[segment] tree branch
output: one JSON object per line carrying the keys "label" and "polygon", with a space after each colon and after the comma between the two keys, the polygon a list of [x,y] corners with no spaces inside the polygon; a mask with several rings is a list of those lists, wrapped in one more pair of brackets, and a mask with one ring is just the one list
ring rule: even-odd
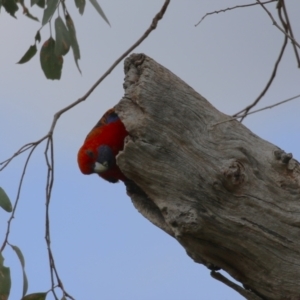
{"label": "tree branch", "polygon": [[274,26],[275,26],[287,37],[291,40],[293,44],[299,48],[300,48],[300,44],[289,34],[284,29],[279,26],[272,15],[266,8],[260,0],[256,0],[262,7],[268,15],[272,21]]}
{"label": "tree branch", "polygon": [[[286,1],[282,0],[282,4],[283,10],[285,16],[286,24],[287,27],[289,32],[290,32],[291,37],[294,39],[294,37],[291,24],[290,23],[287,10],[286,7],[285,2]],[[300,60],[298,51],[296,46],[293,40],[292,39],[292,43],[296,59],[298,66],[299,69],[300,67]]]}
{"label": "tree branch", "polygon": [[251,300],[262,300],[262,298],[261,298],[253,293],[254,292],[249,291],[234,283],[220,273],[218,272],[212,271],[210,274],[212,278],[213,278],[223,283],[229,287],[233,289],[241,295],[246,299]]}
{"label": "tree branch", "polygon": [[265,94],[268,90],[276,76],[277,70],[280,62],[283,56],[283,54],[286,48],[287,42],[287,38],[285,35],[284,41],[282,46],[278,57],[273,68],[270,78],[267,83],[265,87],[259,95],[254,101],[253,103],[249,105],[245,108],[237,113],[236,113],[232,116],[235,117],[241,118],[241,123],[247,115],[249,115],[248,112],[254,107],[255,107]]}
{"label": "tree branch", "polygon": [[[285,35],[283,44],[280,52],[278,57],[276,61],[270,78],[262,92],[260,94],[254,102],[241,111],[233,115],[233,117],[241,117],[240,122],[242,122],[243,121],[246,116],[247,118],[248,113],[252,108],[258,104],[258,103],[269,89],[272,83],[275,78],[279,64],[283,56],[284,51],[285,51],[288,39],[289,38]],[[289,28],[287,22],[283,19],[282,14],[282,7],[280,4],[278,7],[277,5],[278,14],[281,22],[284,28],[286,33],[288,32]],[[284,1],[282,0],[283,5]],[[264,7],[263,3],[262,6]]]}
{"label": "tree branch", "polygon": [[[251,4],[239,5],[232,7],[228,7],[228,8],[215,11],[207,13],[201,18],[199,22],[195,24],[195,27],[199,25],[206,17],[211,15],[216,14],[223,12],[225,12],[236,9],[241,8],[249,7],[251,6],[255,6],[259,4],[260,3],[249,3]],[[273,2],[277,2],[277,0],[272,0],[268,1],[262,2],[262,4],[268,4]]]}
{"label": "tree branch", "polygon": [[[3,251],[5,247],[8,242],[8,238],[9,236],[11,223],[14,218],[14,217],[19,200],[23,182],[26,172],[28,164],[30,160],[31,156],[35,149],[37,145],[33,145],[31,148],[31,150],[28,155],[24,165],[19,183],[18,188],[18,190],[15,202],[13,208],[12,213],[9,219],[5,236],[0,252],[4,252]],[[7,164],[11,161],[12,157],[11,159],[6,161],[7,163]],[[22,149],[21,147],[20,151]],[[29,144],[25,145],[26,146]]]}
{"label": "tree branch", "polygon": [[[300,97],[300,94],[295,96],[282,101],[276,103],[272,105],[261,108],[251,112],[248,112],[246,116],[248,116],[256,113],[259,112],[263,111],[267,109],[271,109],[275,107],[283,104],[296,99]],[[212,127],[226,122],[236,120],[240,118],[239,116],[235,116],[237,117],[232,117],[228,119],[211,125]]]}
{"label": "tree branch", "polygon": [[[47,167],[46,196],[46,205],[45,228],[45,237],[48,251],[51,281],[52,286],[51,290],[55,299],[58,300],[55,290],[58,286],[62,291],[64,296],[74,300],[74,298],[65,290],[56,268],[54,258],[51,247],[50,230],[50,219],[49,210],[51,198],[51,194],[54,182],[54,154],[53,141],[54,143],[53,135],[57,122],[61,115],[68,111],[80,103],[86,100],[94,90],[114,69],[125,57],[145,40],[152,31],[156,29],[158,23],[163,17],[171,0],[165,0],[165,1],[159,12],[154,17],[149,27],[141,37],[113,63],[109,69],[104,73],[88,91],[84,96],[57,112],[54,116],[49,132],[42,138],[35,142],[29,143],[23,146],[13,155],[11,157],[0,163],[3,166],[0,171],[4,170],[12,160],[21,154],[31,149],[31,150],[25,164],[19,185],[18,195],[14,205],[13,212],[9,220],[6,235],[1,250],[2,251],[8,242],[8,240],[10,229],[10,225],[15,213],[19,199],[21,189],[27,165],[30,159],[31,155],[39,144],[46,140],[46,145],[44,154]],[[59,283],[55,285],[55,279]]]}

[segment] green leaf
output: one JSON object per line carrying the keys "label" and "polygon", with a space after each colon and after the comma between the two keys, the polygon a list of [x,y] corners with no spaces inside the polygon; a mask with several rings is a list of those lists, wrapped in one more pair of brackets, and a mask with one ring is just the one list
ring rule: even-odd
{"label": "green leaf", "polygon": [[37,31],[36,35],[35,36],[35,41],[41,42],[41,38],[40,31]]}
{"label": "green leaf", "polygon": [[23,10],[23,14],[27,16],[27,17],[31,19],[39,22],[38,18],[32,15],[26,6],[24,2],[24,0],[17,0],[18,3],[22,6]]}
{"label": "green leaf", "polygon": [[18,5],[17,5],[15,0],[2,0],[2,5],[5,9],[12,17],[16,18],[15,15],[15,13],[18,9]]}
{"label": "green leaf", "polygon": [[78,9],[79,9],[79,13],[82,15],[83,15],[86,2],[85,0],[75,0],[75,4]]}
{"label": "green leaf", "polygon": [[7,267],[6,267],[3,265],[4,259],[0,251],[0,299],[3,300],[7,300],[9,296],[10,292],[11,284],[10,269]]}
{"label": "green leaf", "polygon": [[60,0],[47,0],[47,7],[44,11],[42,22],[42,26],[43,26],[50,20],[54,13],[58,5],[59,1]]}
{"label": "green leaf", "polygon": [[22,64],[27,62],[36,54],[37,50],[37,48],[35,44],[29,47],[29,48],[17,64]]}
{"label": "green leaf", "polygon": [[2,207],[5,211],[10,212],[12,212],[12,206],[11,202],[9,198],[3,189],[0,186],[0,207]]}
{"label": "green leaf", "polygon": [[78,64],[78,60],[80,59],[80,51],[76,36],[76,32],[74,24],[70,15],[66,12],[65,16],[66,20],[67,27],[69,31],[70,35],[71,46],[73,51],[74,59],[77,67],[80,73],[81,73],[81,71]]}
{"label": "green leaf", "polygon": [[91,3],[100,15],[108,24],[109,26],[110,24],[106,16],[98,3],[97,0],[90,0]]}
{"label": "green leaf", "polygon": [[25,297],[23,296],[27,293],[28,285],[28,280],[25,271],[25,262],[24,257],[19,247],[12,245],[10,245],[16,253],[20,261],[22,267],[23,277],[23,292],[22,296]]}
{"label": "green leaf", "polygon": [[39,19],[31,14],[28,10],[26,13],[25,11],[25,15],[29,18],[38,22],[39,22]]}
{"label": "green leaf", "polygon": [[29,294],[22,298],[21,300],[45,300],[47,295],[47,293],[32,293],[34,294]]}
{"label": "green leaf", "polygon": [[70,42],[71,44],[70,38],[70,34],[63,21],[60,16],[56,18],[55,23],[56,40],[55,47],[55,51],[56,55],[66,55],[68,52],[70,48]]}
{"label": "green leaf", "polygon": [[60,80],[61,74],[63,63],[63,57],[61,56],[57,56],[55,53],[55,40],[51,37],[44,43],[40,52],[40,61],[42,69],[47,79],[52,79],[52,80],[56,79]]}
{"label": "green leaf", "polygon": [[45,0],[31,0],[31,6],[35,5],[35,4],[41,8],[44,8],[45,6]]}

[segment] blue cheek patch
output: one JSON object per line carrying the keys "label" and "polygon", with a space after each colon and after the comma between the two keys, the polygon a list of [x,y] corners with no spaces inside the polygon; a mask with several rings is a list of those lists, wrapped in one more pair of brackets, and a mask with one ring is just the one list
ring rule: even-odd
{"label": "blue cheek patch", "polygon": [[111,148],[109,146],[105,145],[102,145],[97,148],[97,162],[101,164],[102,164],[105,162],[109,163],[108,164],[108,168],[111,168],[115,163],[115,158]]}

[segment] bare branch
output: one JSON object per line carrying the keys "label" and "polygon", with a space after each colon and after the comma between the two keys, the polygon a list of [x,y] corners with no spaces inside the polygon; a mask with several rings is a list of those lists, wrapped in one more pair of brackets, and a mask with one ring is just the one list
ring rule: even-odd
{"label": "bare branch", "polygon": [[[275,107],[288,102],[298,98],[300,97],[300,94],[295,96],[282,101],[276,103],[272,105],[264,107],[260,109],[258,109],[254,111],[247,113],[247,116],[269,109],[271,109]],[[232,117],[226,120],[219,122],[216,123],[211,126],[214,126],[230,121],[236,120],[240,118],[239,116],[235,116],[237,117]]]}
{"label": "bare branch", "polygon": [[51,281],[51,290],[55,299],[58,300],[55,290],[58,286],[62,291],[64,296],[74,300],[74,298],[69,294],[65,290],[56,268],[54,258],[51,247],[50,228],[50,219],[49,210],[51,198],[51,194],[54,182],[54,160],[53,135],[56,124],[60,116],[80,103],[86,100],[94,90],[114,69],[120,62],[147,38],[152,31],[156,29],[158,23],[163,17],[171,0],[165,0],[165,1],[159,12],[154,17],[149,27],[141,37],[127,50],[122,54],[100,78],[96,82],[88,91],[85,95],[56,113],[53,118],[48,134],[43,137],[39,140],[35,142],[29,143],[23,146],[13,155],[11,157],[0,163],[0,166],[3,165],[0,169],[1,172],[11,161],[22,153],[30,149],[31,150],[27,158],[19,184],[18,194],[15,203],[12,214],[9,220],[6,234],[1,250],[3,250],[8,242],[11,221],[12,221],[18,202],[23,181],[28,163],[33,152],[38,145],[45,140],[47,140],[44,154],[47,167],[46,196],[46,205],[45,228],[45,237],[48,251]]}
{"label": "bare branch", "polygon": [[276,62],[275,63],[271,76],[265,87],[258,97],[257,97],[253,103],[249,105],[245,108],[232,116],[235,117],[241,117],[241,122],[247,116],[249,111],[255,106],[258,104],[258,103],[268,90],[272,83],[275,77],[277,72],[278,66],[281,60],[285,49],[287,44],[287,37],[285,36],[283,44]]}
{"label": "bare branch", "polygon": [[249,291],[234,283],[220,273],[218,272],[212,271],[210,274],[212,278],[213,278],[223,283],[237,292],[244,297],[249,300],[262,300],[262,298],[258,296],[251,291]]}
{"label": "bare branch", "polygon": [[[286,7],[285,2],[286,1],[282,0],[282,6],[286,21],[286,24],[292,38],[294,39],[294,37],[291,25],[289,19]],[[298,51],[296,46],[293,40],[292,43],[293,47],[297,62],[298,66],[299,69],[300,67],[300,60]]]}
{"label": "bare branch", "polygon": [[298,95],[285,100],[281,101],[269,106],[267,106],[263,108],[250,112],[247,114],[249,115],[262,111],[267,109],[271,109],[275,107],[285,103],[293,100],[300,97],[300,94]]}
{"label": "bare branch", "polygon": [[260,0],[256,0],[262,7],[266,12],[268,14],[272,21],[274,26],[275,26],[287,37],[293,42],[293,44],[299,48],[300,48],[300,44],[289,34],[284,29],[279,26],[272,15],[266,8]]}
{"label": "bare branch", "polygon": [[12,213],[8,221],[7,229],[6,233],[5,238],[1,247],[0,253],[1,251],[2,253],[5,247],[8,242],[8,239],[10,231],[11,221],[13,220],[15,213],[20,197],[21,190],[23,182],[24,177],[26,172],[27,167],[32,154],[37,146],[38,145],[34,145],[29,153],[29,154],[25,162],[21,176],[19,183],[18,190],[15,203],[14,204]]}
{"label": "bare branch", "polygon": [[100,83],[107,77],[120,62],[127,56],[138,46],[147,38],[152,31],[156,29],[158,22],[162,19],[165,12],[170,2],[170,0],[166,0],[160,11],[159,11],[153,19],[152,22],[149,27],[142,36],[142,37],[138,39],[136,43],[135,43],[118,58],[111,66],[95,83],[88,91],[87,93],[76,101],[59,111],[54,115],[54,119],[49,133],[52,133],[59,118],[62,114],[74,107],[80,103],[86,100],[89,96]]}
{"label": "bare branch", "polygon": [[[220,13],[223,12],[230,11],[228,10],[233,10],[239,8],[243,8],[257,5],[260,3],[249,3],[251,4],[239,5],[233,7],[229,7],[225,9],[222,9],[220,10],[207,13],[201,18],[199,22],[195,24],[195,27],[199,25],[207,16]],[[264,4],[272,3],[273,2],[277,2],[277,0],[269,0],[271,1],[261,2]]]}
{"label": "bare branch", "polygon": [[[271,76],[264,89],[263,90],[254,102],[241,111],[232,116],[235,117],[241,117],[240,123],[241,122],[242,122],[246,116],[247,116],[249,111],[255,106],[256,106],[268,90],[272,83],[275,77],[277,72],[278,66],[281,60],[287,44],[288,39],[289,38],[285,35],[283,44],[280,52],[276,62],[275,63]],[[286,33],[288,32],[289,28],[288,24],[283,18],[282,13],[282,9],[284,4],[283,0],[279,3],[283,5],[277,5],[278,15],[283,27],[284,27]],[[262,6],[264,7],[263,3]]]}
{"label": "bare branch", "polygon": [[1,171],[7,167],[7,166],[14,158],[18,156],[24,152],[25,152],[33,147],[37,146],[39,144],[44,140],[48,138],[48,135],[45,136],[39,140],[35,142],[28,143],[24,145],[14,154],[9,158],[0,163],[0,165],[2,165],[4,166],[0,168],[0,172]]}

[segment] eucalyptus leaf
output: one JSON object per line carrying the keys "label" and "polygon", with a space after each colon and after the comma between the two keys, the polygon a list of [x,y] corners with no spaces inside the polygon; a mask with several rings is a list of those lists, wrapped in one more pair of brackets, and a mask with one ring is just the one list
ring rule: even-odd
{"label": "eucalyptus leaf", "polygon": [[25,260],[23,255],[21,251],[18,247],[14,245],[10,245],[12,248],[16,253],[20,261],[22,269],[23,277],[23,292],[22,296],[24,297],[27,292],[28,288],[28,280],[25,271]]}
{"label": "eucalyptus leaf", "polygon": [[36,35],[35,36],[35,41],[41,42],[41,38],[40,31],[37,31]]}
{"label": "eucalyptus leaf", "polygon": [[75,0],[75,4],[78,9],[79,9],[79,13],[82,15],[83,15],[86,2],[85,0]]}
{"label": "eucalyptus leaf", "polygon": [[71,46],[73,51],[74,59],[77,67],[80,73],[81,73],[81,71],[78,64],[78,60],[80,59],[80,51],[76,36],[76,32],[74,24],[72,19],[68,13],[65,14],[65,15],[67,27],[69,31],[70,35]]}
{"label": "eucalyptus leaf", "polygon": [[90,0],[91,3],[100,15],[108,24],[109,26],[110,24],[105,14],[104,13],[104,12],[98,3],[97,0]]}
{"label": "eucalyptus leaf", "polygon": [[37,50],[37,48],[35,44],[29,47],[29,48],[23,56],[18,63],[18,64],[22,64],[27,62],[36,54]]}
{"label": "eucalyptus leaf", "polygon": [[47,6],[45,10],[44,11],[42,22],[43,27],[49,20],[50,20],[54,13],[57,8],[59,1],[60,0],[47,0]]}
{"label": "eucalyptus leaf", "polygon": [[63,57],[55,54],[55,41],[51,36],[43,45],[40,52],[40,61],[42,69],[47,79],[60,79],[63,63]]}
{"label": "eucalyptus leaf", "polygon": [[61,17],[59,16],[58,16],[55,21],[55,31],[56,35],[55,50],[56,55],[66,55],[68,52],[70,48],[71,41],[70,34],[63,21]]}
{"label": "eucalyptus leaf", "polygon": [[44,8],[45,6],[45,0],[31,0],[31,6],[35,5],[35,4],[41,8]]}
{"label": "eucalyptus leaf", "polygon": [[9,198],[3,189],[0,186],[0,207],[2,207],[5,211],[10,212],[12,212],[12,206],[11,202]]}
{"label": "eucalyptus leaf", "polygon": [[2,0],[1,5],[2,3],[2,5],[5,9],[7,13],[9,13],[12,17],[16,18],[15,15],[16,11],[19,9],[17,4],[15,0]]}
{"label": "eucalyptus leaf", "polygon": [[31,293],[33,294],[29,294],[22,298],[21,300],[45,300],[47,295],[47,293]]}
{"label": "eucalyptus leaf", "polygon": [[45,8],[45,0],[39,0],[36,2],[37,6],[39,6],[41,8]]}
{"label": "eucalyptus leaf", "polygon": [[27,17],[38,22],[39,22],[39,19],[31,14],[28,10],[25,14]]}
{"label": "eucalyptus leaf", "polygon": [[10,270],[8,267],[6,267],[3,265],[4,259],[1,253],[0,251],[0,254],[0,295],[0,299],[3,300],[7,300],[9,296],[11,287],[11,283]]}

